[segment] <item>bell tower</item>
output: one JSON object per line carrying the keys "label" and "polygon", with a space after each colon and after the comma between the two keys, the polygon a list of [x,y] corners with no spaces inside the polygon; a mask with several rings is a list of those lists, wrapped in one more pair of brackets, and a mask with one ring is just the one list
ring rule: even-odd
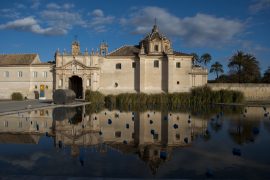
{"label": "bell tower", "polygon": [[80,45],[78,41],[77,40],[77,36],[75,36],[75,39],[72,44],[72,53],[73,57],[75,55],[80,55],[81,54],[80,49]]}
{"label": "bell tower", "polygon": [[80,45],[78,41],[74,41],[72,44],[72,55],[74,56],[75,55],[79,55],[80,53]]}
{"label": "bell tower", "polygon": [[100,45],[100,55],[102,56],[106,56],[108,53],[108,44],[103,41]]}

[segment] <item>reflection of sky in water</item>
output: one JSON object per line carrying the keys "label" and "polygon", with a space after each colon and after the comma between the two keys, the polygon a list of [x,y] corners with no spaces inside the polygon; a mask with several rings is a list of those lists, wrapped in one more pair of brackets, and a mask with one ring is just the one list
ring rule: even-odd
{"label": "reflection of sky in water", "polygon": [[[87,113],[83,107],[72,109],[46,110],[0,117],[0,175],[28,175],[71,176],[82,177],[86,176],[103,177],[162,177],[187,178],[196,177],[203,178],[207,175],[219,178],[269,178],[270,164],[270,121],[269,117],[264,117],[264,109],[255,107],[247,108],[247,113],[212,113],[200,115],[189,112],[168,112],[148,111],[140,113],[124,112],[117,110],[103,110],[99,112]],[[236,149],[241,152],[241,156],[233,155],[232,149]],[[188,137],[188,141],[183,140]],[[150,131],[154,129],[154,133]]]}

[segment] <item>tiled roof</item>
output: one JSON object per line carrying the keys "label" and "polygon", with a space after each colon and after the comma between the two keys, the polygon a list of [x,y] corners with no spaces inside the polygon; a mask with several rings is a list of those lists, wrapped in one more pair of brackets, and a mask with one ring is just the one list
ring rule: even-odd
{"label": "tiled roof", "polygon": [[185,53],[174,51],[174,55],[179,56],[191,56],[193,55]]}
{"label": "tiled roof", "polygon": [[133,56],[138,54],[140,50],[139,47],[140,46],[130,46],[124,45],[126,46],[123,46],[108,54],[107,56]]}
{"label": "tiled roof", "polygon": [[0,65],[28,65],[32,64],[35,59],[38,55],[36,54],[0,54]]}
{"label": "tiled roof", "polygon": [[[140,50],[139,46],[135,45],[136,46],[130,46],[124,45],[126,46],[123,46],[108,54],[107,56],[134,56],[138,54]],[[191,56],[190,54],[174,51],[174,55],[179,56]]]}

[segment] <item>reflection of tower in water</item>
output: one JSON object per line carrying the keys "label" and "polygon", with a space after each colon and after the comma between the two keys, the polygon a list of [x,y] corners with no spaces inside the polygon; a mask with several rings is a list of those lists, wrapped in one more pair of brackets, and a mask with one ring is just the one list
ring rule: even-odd
{"label": "reflection of tower in water", "polygon": [[[139,112],[125,112],[117,110],[110,111],[106,109],[98,113],[84,114],[82,110],[79,109],[75,111],[80,114],[68,113],[73,116],[64,120],[56,121],[55,128],[56,139],[64,144],[71,147],[71,156],[80,156],[80,147],[93,149],[94,152],[105,153],[111,150],[126,153],[138,153],[139,156],[149,167],[154,175],[159,168],[161,164],[171,159],[171,155],[174,148],[186,146],[191,144],[197,134],[201,134],[207,127],[207,121],[194,117],[190,117],[189,113],[177,113],[153,111]],[[78,121],[75,117],[81,117],[81,121]]]}

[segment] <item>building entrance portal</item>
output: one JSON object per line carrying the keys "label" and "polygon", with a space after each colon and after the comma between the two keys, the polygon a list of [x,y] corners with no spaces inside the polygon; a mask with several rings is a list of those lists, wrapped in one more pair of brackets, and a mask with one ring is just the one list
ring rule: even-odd
{"label": "building entrance portal", "polygon": [[77,76],[73,76],[69,78],[69,89],[73,90],[75,92],[76,96],[76,98],[82,99],[83,97],[83,89],[82,82],[82,78],[81,78]]}

